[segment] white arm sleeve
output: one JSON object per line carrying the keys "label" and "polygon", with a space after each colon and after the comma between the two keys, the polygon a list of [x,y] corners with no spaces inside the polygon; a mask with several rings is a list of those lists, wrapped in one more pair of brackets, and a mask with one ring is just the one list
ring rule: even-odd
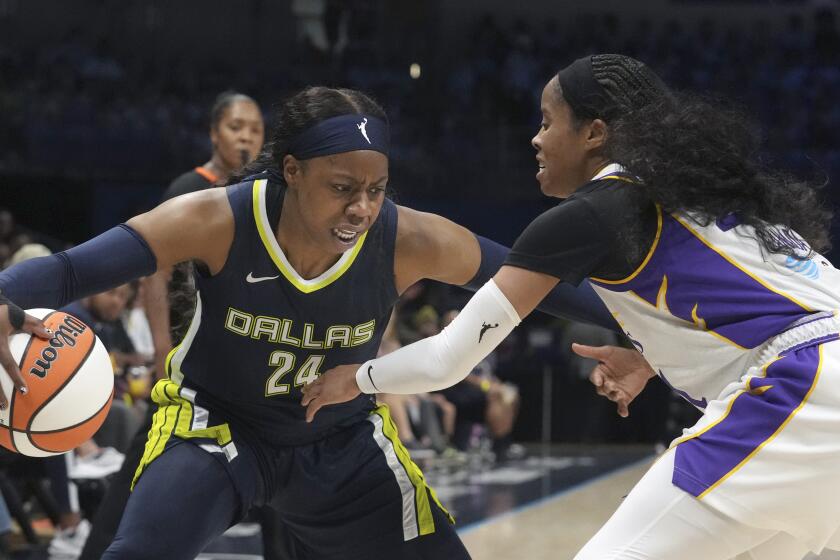
{"label": "white arm sleeve", "polygon": [[379,358],[365,362],[356,373],[357,384],[364,394],[381,393],[409,394],[440,390],[453,385],[465,378],[482,359],[495,349],[521,321],[513,306],[491,279],[474,295],[459,315],[439,334],[419,341]]}

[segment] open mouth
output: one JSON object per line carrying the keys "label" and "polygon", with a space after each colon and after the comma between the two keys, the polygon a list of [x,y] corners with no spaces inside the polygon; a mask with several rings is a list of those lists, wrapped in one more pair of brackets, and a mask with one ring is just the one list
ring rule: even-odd
{"label": "open mouth", "polygon": [[356,241],[361,232],[339,228],[332,228],[332,233],[337,239],[343,243],[347,244],[351,244]]}

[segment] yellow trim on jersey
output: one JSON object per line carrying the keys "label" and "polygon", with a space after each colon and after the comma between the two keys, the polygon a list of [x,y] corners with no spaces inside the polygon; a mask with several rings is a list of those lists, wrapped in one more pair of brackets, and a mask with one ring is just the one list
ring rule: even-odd
{"label": "yellow trim on jersey", "polygon": [[736,261],[721,250],[714,246],[711,242],[707,240],[696,231],[682,218],[672,213],[672,217],[677,221],[704,244],[717,253],[731,264],[746,274],[760,284],[772,292],[777,294],[789,300],[802,308],[806,311],[811,312],[816,311],[789,295],[772,287],[768,283],[740,265]]}
{"label": "yellow trim on jersey", "polygon": [[696,303],[692,310],[691,317],[695,324],[704,331],[712,335],[722,341],[736,347],[741,350],[748,350],[747,348],[716,332],[708,328],[704,319],[697,314],[697,309],[700,303]]}
{"label": "yellow trim on jersey", "polygon": [[[691,316],[694,324],[700,329],[725,343],[745,351],[750,349],[744,347],[724,336],[708,328],[704,319],[697,314],[697,310],[699,303],[696,303],[692,310]],[[666,295],[667,289],[667,277],[663,275],[663,282],[657,295],[657,303],[655,306],[632,290],[629,290],[625,293],[636,298],[639,301],[656,309],[663,309],[662,305],[664,304],[664,308],[671,316],[680,320],[684,320],[673,315],[667,307]],[[621,323],[618,324],[623,327]]]}
{"label": "yellow trim on jersey", "polygon": [[667,303],[667,294],[668,284],[667,275],[663,275],[662,281],[659,289],[657,294],[656,303],[656,308],[664,311],[671,314],[670,310]]}
{"label": "yellow trim on jersey", "polygon": [[615,175],[607,175],[596,180],[618,180],[626,182],[633,184],[640,184],[640,182],[626,177]]}
{"label": "yellow trim on jersey", "polygon": [[766,385],[768,386],[763,386],[755,388],[750,387],[750,394],[757,396],[763,395],[766,392],[774,387],[773,385]]}
{"label": "yellow trim on jersey", "polygon": [[748,393],[746,389],[739,389],[734,395],[728,405],[726,410],[722,416],[698,432],[678,439],[673,442],[670,448],[674,448],[678,445],[695,438],[699,437],[725,420],[728,416],[736,400],[743,394]]}
{"label": "yellow trim on jersey", "polygon": [[[805,405],[816,386],[820,376],[822,366],[823,350],[823,344],[818,345],[818,353],[819,357],[816,372],[810,388],[800,403],[789,415],[773,434],[766,439],[737,465],[697,497],[701,500],[736,472],[779,434],[793,418]],[[770,388],[769,386],[765,391]]]}
{"label": "yellow trim on jersey", "polygon": [[382,429],[385,436],[392,444],[398,460],[404,469],[415,489],[415,503],[419,535],[425,535],[434,533],[435,529],[429,498],[429,494],[435,503],[445,514],[451,523],[455,522],[453,517],[442,505],[433,489],[427,485],[422,471],[411,459],[409,453],[399,439],[396,427],[391,417],[388,406],[380,403],[371,413],[379,416],[383,422]]}
{"label": "yellow trim on jersey", "polygon": [[661,207],[658,203],[656,206],[657,214],[657,231],[653,242],[644,260],[632,274],[625,278],[620,280],[611,280],[594,277],[590,277],[590,279],[599,283],[616,285],[617,284],[623,284],[629,282],[639,275],[647,265],[654,253],[660,239],[662,231],[663,220]]}
{"label": "yellow trim on jersey", "polygon": [[151,394],[153,400],[159,407],[155,413],[142,458],[135,472],[130,488],[133,490],[136,483],[145,469],[164,452],[166,444],[172,435],[187,439],[200,437],[214,439],[222,446],[229,444],[232,438],[228,423],[197,430],[191,430],[194,413],[193,404],[181,395],[181,386],[168,379],[162,379],[155,384]]}
{"label": "yellow trim on jersey", "polygon": [[254,181],[252,194],[254,217],[260,237],[270,257],[279,271],[285,279],[303,293],[310,293],[326,287],[340,278],[352,265],[363,246],[368,232],[363,233],[346,258],[343,264],[325,278],[316,283],[310,284],[303,283],[298,273],[286,265],[276,251],[272,243],[273,231],[266,229],[261,211],[265,188],[268,180],[263,179]]}
{"label": "yellow trim on jersey", "polygon": [[167,378],[171,378],[171,362],[175,354],[181,346],[181,344],[178,344],[170,350],[165,360],[165,373]]}

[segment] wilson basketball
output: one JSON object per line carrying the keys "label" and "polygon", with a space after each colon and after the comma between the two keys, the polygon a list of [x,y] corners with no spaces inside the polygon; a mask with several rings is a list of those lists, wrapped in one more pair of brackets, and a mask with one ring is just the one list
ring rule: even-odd
{"label": "wilson basketball", "polygon": [[72,315],[47,309],[33,309],[26,312],[41,319],[53,333],[52,339],[45,340],[25,333],[15,334],[10,339],[10,348],[28,388],[26,395],[15,389],[9,376],[0,367],[0,382],[9,402],[7,409],[0,411],[0,443],[8,449],[25,455],[38,457],[60,454],[71,450],[92,436],[102,424],[110,408],[114,391],[113,367],[108,352],[90,327]]}

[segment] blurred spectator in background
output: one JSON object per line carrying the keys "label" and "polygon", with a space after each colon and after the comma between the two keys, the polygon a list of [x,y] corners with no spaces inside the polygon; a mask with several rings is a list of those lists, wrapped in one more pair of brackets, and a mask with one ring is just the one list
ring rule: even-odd
{"label": "blurred spectator in background", "polygon": [[169,186],[163,196],[162,201],[184,194],[201,190],[225,183],[229,176],[254,159],[262,147],[264,140],[264,123],[260,108],[252,98],[242,93],[228,91],[219,95],[211,111],[210,128],[209,135],[213,150],[210,160],[200,166],[177,177]]}
{"label": "blurred spectator in background", "polygon": [[569,322],[563,329],[559,339],[559,347],[565,360],[569,381],[580,387],[576,407],[581,417],[574,429],[579,432],[580,441],[585,443],[602,442],[610,438],[609,430],[613,423],[613,417],[616,405],[593,392],[588,378],[597,364],[596,360],[582,357],[572,351],[572,342],[592,346],[620,346],[619,336],[615,332],[585,323]]}
{"label": "blurred spectator in background", "polygon": [[[412,457],[416,459],[426,459],[437,453],[443,453],[448,447],[454,432],[455,414],[454,405],[427,393],[403,395],[381,393],[376,396],[377,401],[388,405],[402,443],[412,452]],[[384,355],[398,349],[401,345],[397,329],[398,313],[395,309],[383,336],[378,355]],[[431,306],[426,306],[417,313],[424,317],[429,317],[437,325],[437,314]]]}
{"label": "blurred spectator in background", "polygon": [[21,247],[11,255],[6,263],[6,267],[9,267],[29,259],[50,255],[52,252],[49,248],[42,244],[36,243],[28,243]]}

